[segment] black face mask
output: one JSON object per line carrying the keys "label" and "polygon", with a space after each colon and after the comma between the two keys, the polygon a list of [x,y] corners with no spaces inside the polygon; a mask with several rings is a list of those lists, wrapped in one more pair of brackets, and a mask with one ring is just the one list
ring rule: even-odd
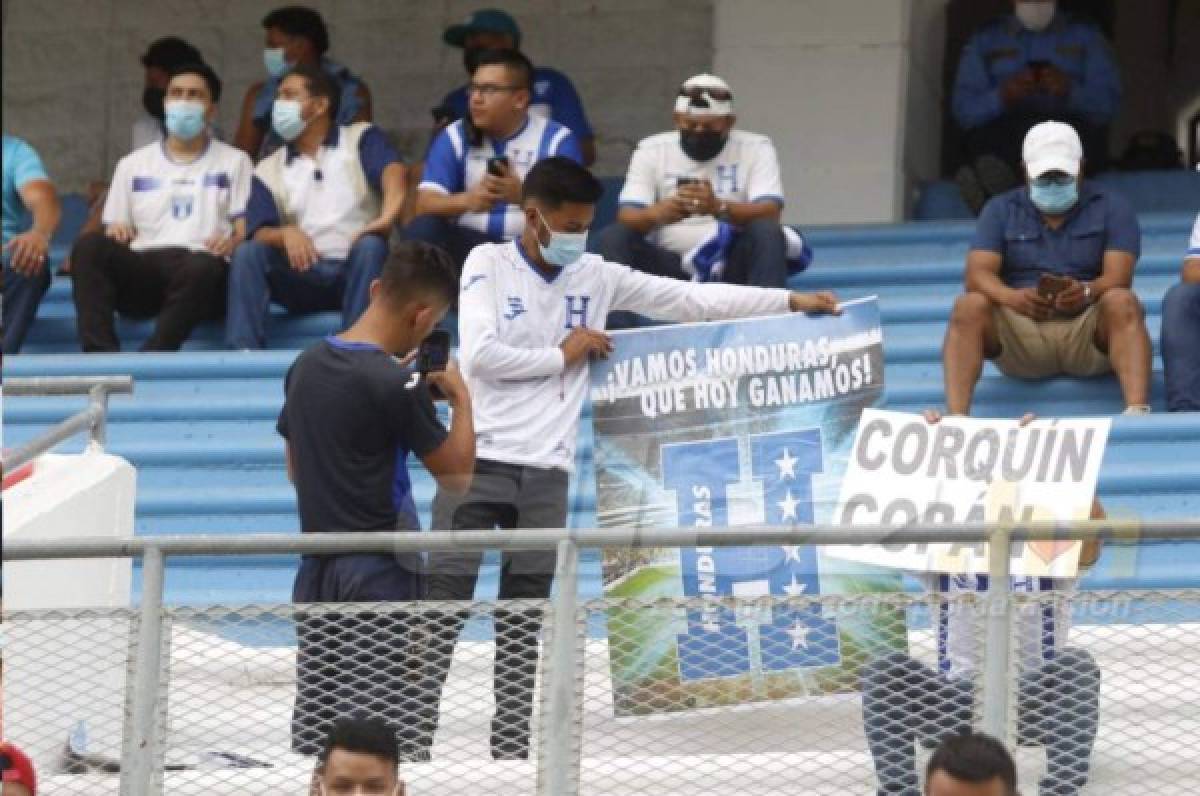
{"label": "black face mask", "polygon": [[476,47],[477,48],[464,48],[463,53],[463,64],[468,74],[473,74],[477,67],[480,58],[484,50]]}
{"label": "black face mask", "polygon": [[727,135],[714,131],[680,131],[681,146],[685,154],[693,160],[700,162],[708,161],[716,157],[723,149],[727,140]]}
{"label": "black face mask", "polygon": [[164,121],[165,117],[165,110],[164,106],[165,94],[165,89],[147,86],[143,91],[142,100],[143,105],[148,114],[160,121]]}

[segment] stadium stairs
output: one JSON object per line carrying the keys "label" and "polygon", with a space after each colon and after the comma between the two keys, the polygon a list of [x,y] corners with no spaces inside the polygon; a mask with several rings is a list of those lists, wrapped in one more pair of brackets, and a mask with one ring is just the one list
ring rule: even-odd
{"label": "stadium stairs", "polygon": [[[136,528],[138,534],[293,533],[297,530],[294,495],[284,471],[283,446],[273,427],[283,398],[282,377],[300,349],[337,328],[337,315],[272,316],[269,331],[271,350],[260,352],[221,351],[221,325],[204,324],[179,354],[82,355],[77,352],[69,279],[59,276],[48,293],[22,355],[5,358],[4,377],[131,373],[136,383],[134,396],[112,398],[108,448],[136,465],[139,475]],[[940,350],[949,309],[960,290],[963,262],[973,225],[958,220],[894,225],[808,229],[806,233],[816,252],[815,264],[792,284],[801,289],[834,289],[844,298],[879,295],[885,329],[887,408],[913,412],[943,404]],[[1192,213],[1142,213],[1144,250],[1134,286],[1146,305],[1150,334],[1156,345],[1152,416],[1115,419],[1100,478],[1099,495],[1114,516],[1145,518],[1196,517],[1200,512],[1200,414],[1165,414],[1161,361],[1157,356],[1162,295],[1178,278]],[[166,598],[174,604],[288,600],[295,558],[179,559],[169,566]],[[978,390],[975,415],[1013,418],[1031,410],[1043,416],[1111,415],[1122,407],[1114,379],[1058,379],[1034,385],[1005,378],[988,365]],[[1165,543],[1145,546],[1139,553],[1136,582],[1141,586],[1200,585],[1197,546]],[[21,442],[83,405],[81,400],[63,398],[9,398],[3,406],[5,444]],[[575,527],[590,527],[595,519],[590,437],[582,445],[570,520]],[[1116,588],[1129,582],[1128,558],[1109,549],[1084,584],[1093,588]],[[122,321],[118,328],[126,351],[134,352],[149,332],[150,323]],[[413,469],[415,494],[427,520],[433,485],[418,463]],[[74,196],[54,257],[61,259],[83,210]],[[593,595],[599,587],[599,568],[592,558],[586,587]],[[614,215],[615,193],[611,185],[601,218]]]}

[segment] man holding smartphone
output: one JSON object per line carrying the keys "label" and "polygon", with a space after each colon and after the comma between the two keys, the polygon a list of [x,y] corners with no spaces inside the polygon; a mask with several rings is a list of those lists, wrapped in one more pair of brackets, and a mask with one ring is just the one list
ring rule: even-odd
{"label": "man holding smartphone", "polygon": [[1083,156],[1081,141],[1072,127],[1055,121],[1036,125],[1024,139],[1023,156],[1028,185],[992,198],[981,213],[966,264],[965,293],[956,300],[945,337],[943,356],[947,408],[950,414],[968,414],[985,356],[1008,376],[1035,381],[1060,375],[1087,376],[1116,372],[1128,414],[1148,414],[1151,348],[1141,304],[1132,290],[1133,272],[1140,253],[1140,227],[1128,201],[1103,186],[1082,179]]}
{"label": "man holding smartphone", "polygon": [[468,116],[442,129],[430,149],[417,192],[416,216],[404,230],[405,238],[433,243],[445,248],[460,268],[471,250],[479,244],[508,241],[519,235],[525,221],[519,205],[522,180],[539,159],[560,154],[582,163],[578,139],[566,126],[530,112],[534,68],[526,57],[513,49],[482,52],[477,58],[467,92],[469,97]]}
{"label": "man holding smartphone", "polygon": [[[370,304],[350,329],[326,338],[301,354],[289,370],[285,382],[286,399],[276,429],[285,438],[286,470],[296,489],[302,533],[419,530],[407,469],[408,454],[417,455],[447,494],[466,492],[474,466],[475,442],[470,396],[455,367],[417,375],[395,358],[415,350],[443,317],[458,291],[454,270],[445,253],[427,244],[405,243],[395,248],[370,286]],[[294,751],[315,755],[333,720],[363,712],[409,729],[405,693],[413,681],[405,648],[410,639],[404,615],[339,615],[315,613],[298,615],[297,692],[292,730]],[[402,601],[420,599],[418,555],[343,554],[328,556],[304,556],[295,581],[293,598],[296,603]],[[438,421],[428,387],[438,387],[453,412],[449,432]]]}
{"label": "man holding smartphone", "polygon": [[[796,312],[836,313],[836,299],[831,293],[801,294],[785,290],[687,282],[648,275],[583,251],[602,187],[589,171],[568,157],[549,157],[532,168],[524,181],[521,206],[524,229],[517,241],[477,246],[465,263],[460,292],[460,358],[475,401],[478,458],[471,489],[464,497],[441,489],[434,501],[435,529],[471,530],[564,528],[567,522],[569,477],[574,467],[579,420],[588,390],[588,360],[607,355],[613,345],[603,330],[609,309],[630,310],[665,320],[699,321]],[[527,758],[541,612],[507,607],[496,615],[495,710],[491,734],[491,754],[497,761]],[[432,698],[422,730],[425,748],[432,742],[439,712],[439,697],[466,613],[454,612],[431,622],[420,693]],[[499,599],[543,600],[549,595],[554,572],[554,549],[503,554]],[[481,557],[478,553],[432,553],[425,576],[430,600],[469,600],[474,593]]]}

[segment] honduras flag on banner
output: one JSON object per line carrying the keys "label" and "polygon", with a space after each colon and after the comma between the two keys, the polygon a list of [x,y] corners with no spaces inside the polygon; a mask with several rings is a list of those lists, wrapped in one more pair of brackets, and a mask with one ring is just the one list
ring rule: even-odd
{"label": "honduras flag on banner", "polygon": [[[725,322],[659,327],[614,333],[614,354],[592,366],[598,521],[602,527],[689,528],[811,524],[830,520],[861,410],[883,403],[883,348],[877,301],[872,298],[846,304],[841,316],[790,315]],[[813,693],[813,673],[842,665],[843,638],[876,634],[876,627],[846,626],[812,598],[844,586],[824,570],[816,549],[805,545],[610,552],[604,566],[606,595],[631,600],[667,597],[691,598],[676,615],[613,603],[608,625],[617,714],[655,711],[629,695],[647,690],[680,689],[689,694],[688,706],[717,705]]]}

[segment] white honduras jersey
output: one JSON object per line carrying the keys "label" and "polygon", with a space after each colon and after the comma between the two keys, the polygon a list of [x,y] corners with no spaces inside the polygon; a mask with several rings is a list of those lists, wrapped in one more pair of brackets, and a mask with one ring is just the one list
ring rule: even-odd
{"label": "white honduras jersey", "polygon": [[[531,113],[522,128],[508,139],[494,139],[484,135],[479,146],[467,146],[461,120],[447,127],[435,140],[427,157],[419,189],[451,194],[466,192],[484,179],[489,158],[507,156],[509,165],[522,180],[537,162],[550,156],[564,155],[580,161],[577,142],[569,129],[556,122]],[[499,202],[486,212],[468,212],[459,216],[457,222],[460,226],[486,234],[493,240],[514,239],[524,228],[524,215],[519,205]]]}
{"label": "white honduras jersey", "polygon": [[[985,647],[986,592],[988,584],[988,575],[965,575],[925,574],[920,577],[930,591],[951,596],[967,593],[979,593],[978,603],[941,603],[934,620],[937,636],[939,670],[954,679],[973,677],[981,671]],[[1045,602],[1020,606],[1017,611],[1017,644],[1013,651],[1015,660],[1022,671],[1030,671],[1051,660],[1064,647],[1070,627],[1070,607],[1067,599],[1051,601],[1048,597]],[[1011,577],[1011,588],[1014,595],[1056,591],[1069,595],[1074,592],[1076,578]]]}
{"label": "white honduras jersey", "polygon": [[[738,203],[764,201],[784,202],[781,173],[775,148],[767,136],[734,129],[720,154],[708,162],[696,162],[683,153],[678,131],[660,133],[642,140],[633,154],[619,201],[621,205],[646,207],[677,193],[677,182],[680,177],[708,179],[718,199]],[[716,220],[711,216],[692,216],[657,230],[651,238],[652,242],[682,255],[716,233]]]}
{"label": "white honduras jersey", "polygon": [[1200,214],[1197,214],[1194,224],[1187,252],[1185,259],[1200,258]]}
{"label": "white honduras jersey", "polygon": [[206,250],[205,243],[215,234],[226,236],[232,233],[234,221],[245,213],[253,167],[248,155],[233,147],[211,139],[201,157],[189,163],[175,162],[167,152],[162,141],[138,149],[121,159],[116,167],[103,212],[104,224],[121,223],[131,225],[137,233],[130,247],[137,251],[168,247],[183,247],[198,251]]}
{"label": "white honduras jersey", "polygon": [[601,331],[611,310],[629,310],[662,320],[698,321],[781,314],[789,310],[789,291],[720,284],[700,284],[650,276],[588,254],[547,279],[526,257],[518,241],[477,246],[466,259],[461,280],[459,320],[461,366],[472,396],[478,458],[543,468],[573,469],[579,419],[588,390],[588,366],[584,362],[565,369],[560,344],[576,325]]}

